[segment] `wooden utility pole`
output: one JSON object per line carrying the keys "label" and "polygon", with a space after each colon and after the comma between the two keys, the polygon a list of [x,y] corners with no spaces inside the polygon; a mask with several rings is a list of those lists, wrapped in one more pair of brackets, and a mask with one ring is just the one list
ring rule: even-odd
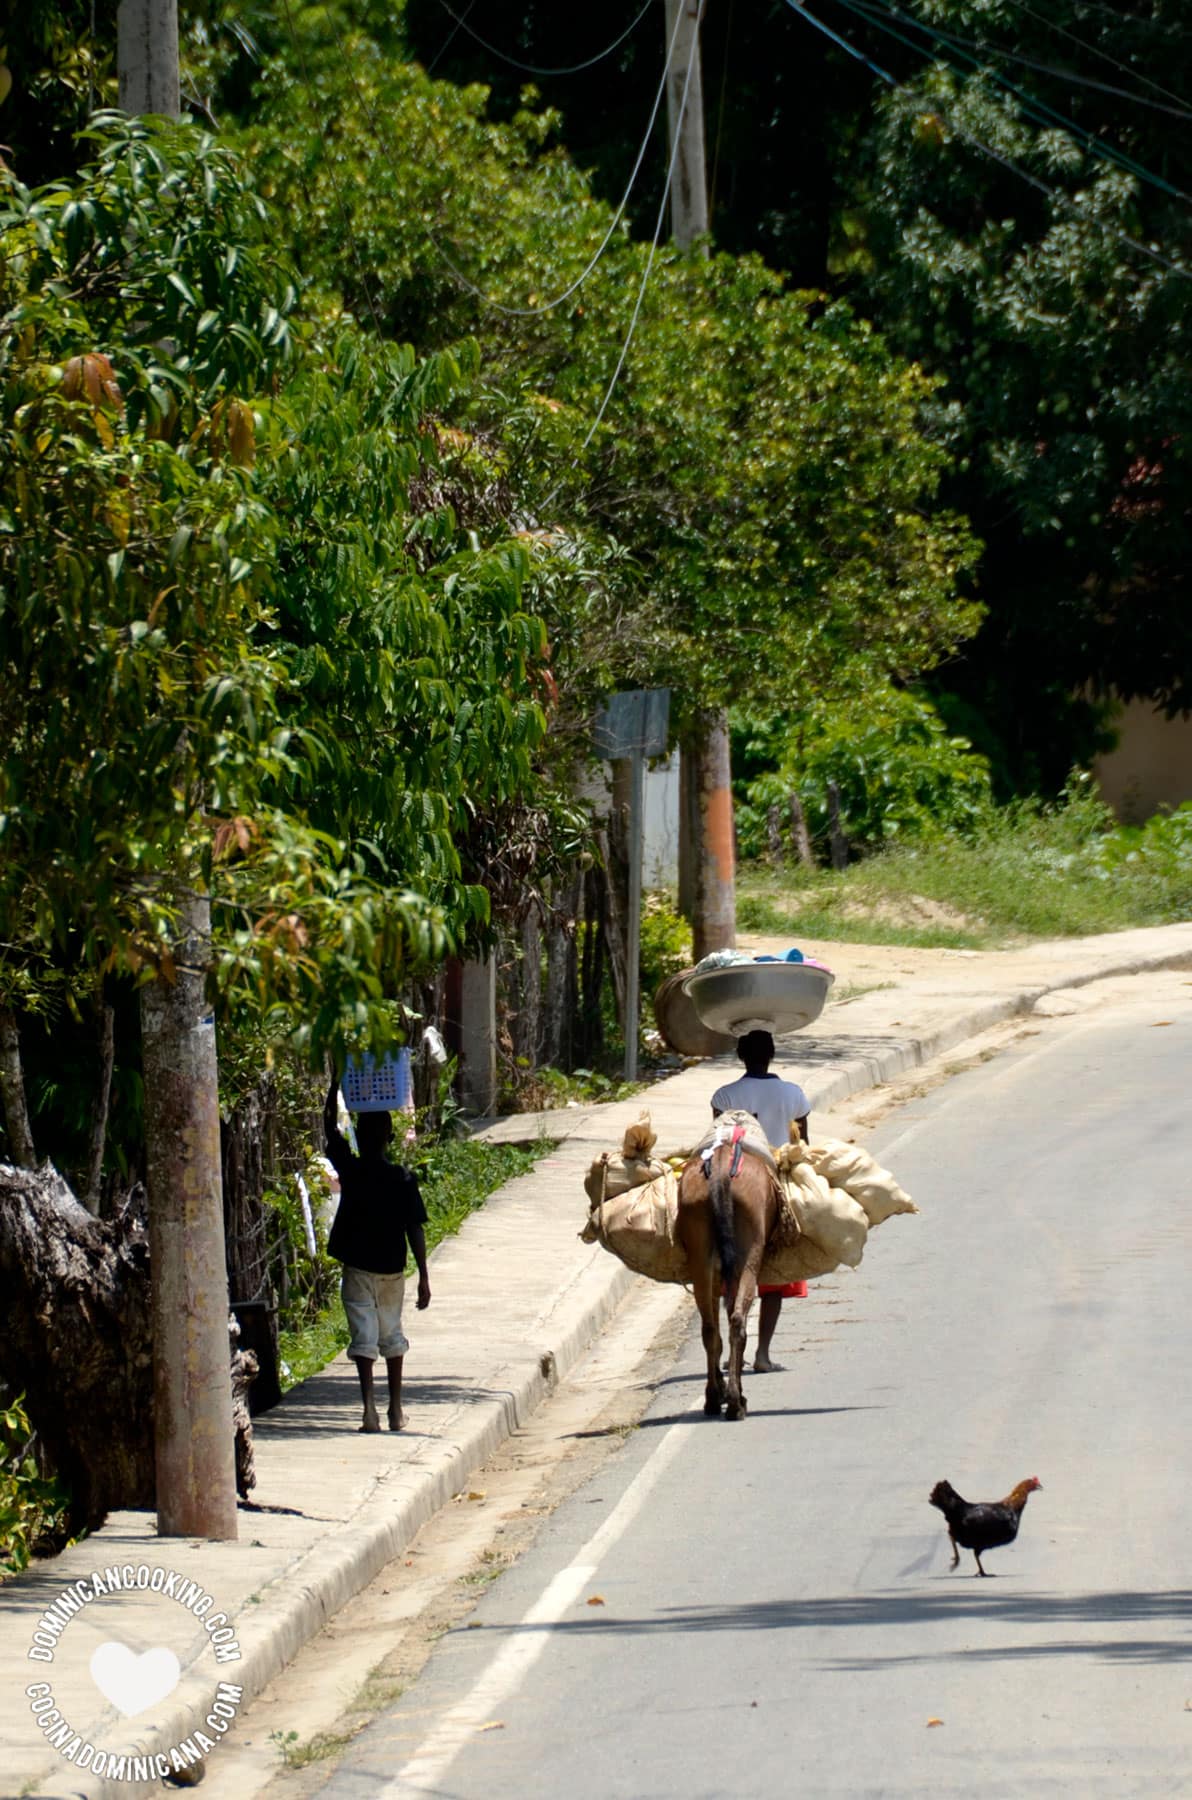
{"label": "wooden utility pole", "polygon": [[[689,722],[680,742],[679,910],[692,922],[694,958],[735,945],[735,874],[728,719],[724,708],[699,713]],[[699,35],[705,0],[665,0],[667,43],[673,45],[667,78],[669,141],[675,159],[671,190],[672,237],[680,249],[690,249],[709,232],[705,163],[705,140]],[[708,255],[707,243],[700,244],[700,253]]]}
{"label": "wooden utility pole", "polygon": [[220,1159],[220,1130],[215,1025],[204,990],[211,959],[210,904],[205,894],[185,891],[178,899],[172,978],[163,972],[141,989],[142,1051],[152,1304],[156,1495],[159,1535],[225,1540],[238,1536],[228,1318],[229,1314]]}
{"label": "wooden utility pole", "polygon": [[[158,1535],[227,1540],[238,1536],[229,1333],[229,1300],[224,1231],[215,1025],[205,995],[212,953],[209,897],[181,884],[177,892],[161,895],[176,908],[172,963],[140,990],[152,1303],[156,1491]],[[127,114],[177,117],[180,112],[177,0],[120,0],[117,17],[119,99]]]}
{"label": "wooden utility pole", "polygon": [[117,15],[117,48],[119,104],[122,111],[133,116],[155,114],[178,118],[181,111],[178,50],[177,0],[120,0]]}
{"label": "wooden utility pole", "polygon": [[667,44],[673,44],[667,78],[669,143],[673,152],[677,136],[679,141],[671,190],[671,236],[680,249],[689,249],[695,240],[707,233],[709,227],[705,163],[705,141],[699,32],[705,0],[665,0]]}

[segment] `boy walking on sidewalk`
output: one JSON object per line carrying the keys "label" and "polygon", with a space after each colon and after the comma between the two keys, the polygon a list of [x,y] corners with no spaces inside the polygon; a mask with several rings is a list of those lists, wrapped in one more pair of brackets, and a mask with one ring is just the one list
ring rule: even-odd
{"label": "boy walking on sidewalk", "polygon": [[341,1293],[351,1335],[348,1354],[356,1362],[363,1404],[362,1432],[379,1432],[381,1428],[374,1397],[373,1366],[379,1354],[385,1358],[388,1378],[388,1425],[394,1432],[406,1425],[401,1396],[403,1361],[408,1345],[401,1323],[407,1250],[412,1251],[419,1274],[417,1310],[424,1310],[431,1301],[423,1226],[427,1216],[417,1182],[411,1171],[389,1161],[384,1153],[393,1131],[390,1113],[361,1113],[356,1127],[357,1155],[338,1128],[338,1081],[332,1081],[324,1109],[326,1153],[339,1176],[341,1196],[328,1241],[328,1253],[343,1265]]}

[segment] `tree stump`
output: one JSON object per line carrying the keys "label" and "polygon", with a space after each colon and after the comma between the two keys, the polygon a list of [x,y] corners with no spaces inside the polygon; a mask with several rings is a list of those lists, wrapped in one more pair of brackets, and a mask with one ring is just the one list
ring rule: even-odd
{"label": "tree stump", "polygon": [[[31,1171],[0,1163],[0,1378],[14,1392],[24,1394],[27,1414],[52,1466],[70,1490],[68,1531],[97,1528],[110,1510],[156,1507],[150,1264],[144,1190],[136,1188],[113,1219],[96,1219],[79,1202],[49,1162]],[[244,1400],[257,1360],[231,1342],[230,1382],[238,1397],[236,1441],[237,1485],[243,1497],[254,1484],[251,1428]]]}
{"label": "tree stump", "polygon": [[113,1220],[95,1219],[75,1198],[64,1179],[48,1163],[33,1171],[0,1164],[0,1290],[5,1327],[0,1337],[0,1376],[24,1396],[27,1413],[55,1470],[70,1488],[70,1530],[96,1527],[110,1509],[152,1507],[155,1503],[152,1346],[151,1341],[149,1255],[143,1190],[137,1189]]}

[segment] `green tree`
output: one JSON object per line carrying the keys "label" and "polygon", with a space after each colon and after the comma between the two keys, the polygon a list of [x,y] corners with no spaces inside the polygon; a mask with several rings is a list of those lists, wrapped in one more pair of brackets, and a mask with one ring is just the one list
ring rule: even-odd
{"label": "green tree", "polygon": [[[833,45],[783,0],[751,7],[709,8],[703,40],[715,237],[730,250],[756,249],[797,281],[851,299],[896,349],[946,380],[930,428],[954,453],[943,497],[971,520],[985,546],[980,571],[987,623],[946,679],[996,729],[1010,780],[1053,790],[1100,742],[1099,689],[1142,694],[1177,710],[1192,698],[1192,643],[1188,642],[1188,277],[1187,205],[1192,169],[1183,122],[1192,75],[1192,38],[1169,0],[1110,7],[1069,0],[1034,8],[1009,0],[926,0],[902,9],[862,0],[824,16],[900,87],[890,93],[873,67]],[[492,0],[480,25],[452,31],[437,0],[407,0],[406,21],[416,52],[458,82],[491,81],[497,117],[514,115],[522,76],[474,36],[519,60],[566,67],[582,60],[633,22],[633,0],[618,0],[595,22],[536,1]],[[569,145],[605,197],[621,194],[662,59],[658,22],[646,19],[607,62],[575,75],[538,77],[547,105],[567,108]],[[630,207],[639,229],[652,214],[654,194],[641,182]]]}
{"label": "green tree", "polygon": [[[262,186],[308,246],[307,270],[323,292],[373,309],[389,331],[446,346],[471,333],[482,341],[489,386],[472,407],[477,428],[500,443],[512,507],[542,532],[590,531],[624,544],[651,591],[651,604],[621,641],[621,680],[669,678],[683,703],[719,704],[746,683],[773,691],[808,681],[825,690],[862,664],[914,674],[970,633],[978,615],[959,590],[974,549],[961,521],[932,505],[946,458],[918,424],[933,387],[845,310],[793,293],[755,258],[690,259],[635,243],[553,139],[558,118],[523,108],[507,125],[486,117],[486,92],[432,81],[330,11],[301,18],[301,54],[286,50],[268,73],[260,117],[245,126]],[[634,335],[602,423],[594,427],[631,327]],[[381,153],[386,180],[354,178]]]}
{"label": "green tree", "polygon": [[[459,361],[418,367],[411,356],[297,319],[295,286],[266,245],[266,212],[230,151],[198,131],[107,120],[95,128],[96,164],[79,180],[32,191],[5,176],[0,381],[0,806],[0,937],[15,980],[38,956],[140,976],[157,1386],[159,1515],[162,1530],[234,1533],[229,1424],[216,1375],[226,1363],[226,1288],[219,1225],[219,1127],[210,995],[218,985],[229,1014],[300,1038],[312,1057],[393,1032],[393,999],[484,911],[485,895],[460,879],[449,834],[470,806],[519,794],[544,723],[527,674],[542,648],[542,628],[522,610],[523,548],[461,544],[449,507],[417,507],[418,480],[433,480],[435,436],[428,411],[462,380]],[[207,1402],[182,1403],[169,1385],[202,1367]],[[351,415],[353,455],[331,457],[332,405],[340,434]],[[171,1337],[204,1331],[204,1353]]]}

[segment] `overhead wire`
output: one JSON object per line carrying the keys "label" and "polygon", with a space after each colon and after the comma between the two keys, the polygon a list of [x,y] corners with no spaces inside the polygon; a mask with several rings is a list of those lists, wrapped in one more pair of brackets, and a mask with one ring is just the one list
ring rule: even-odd
{"label": "overhead wire", "polygon": [[[581,453],[588,448],[602,422],[626,361],[636,329],[658,246],[669,201],[682,138],[682,131],[699,43],[699,36],[706,0],[699,0],[680,104],[673,128],[673,140],[653,237],[627,332],[615,369],[596,416],[581,447]],[[669,73],[674,41],[673,37],[667,59],[667,73]],[[676,10],[676,30],[682,11]]]}
{"label": "overhead wire", "polygon": [[988,57],[974,57],[957,45],[961,42],[899,9],[894,10],[875,0],[837,0],[837,4],[918,54],[923,54],[922,48],[886,21],[895,17],[943,48],[950,49],[974,70],[988,75],[1016,97],[1028,115],[1041,125],[1056,126],[1081,143],[1088,152],[1179,200],[1192,204],[1192,196],[1081,126],[1069,117],[1030,93],[993,66]]}
{"label": "overhead wire", "polygon": [[[675,45],[683,15],[677,12],[660,81],[639,150],[625,190],[602,239],[583,270],[564,290],[553,298],[528,307],[510,306],[487,293],[456,264],[425,219],[419,218],[418,222],[424,234],[453,276],[488,309],[506,317],[528,318],[547,313],[567,300],[581,287],[599,263],[621,222],[643,166],[665,92]],[[380,149],[384,152],[384,140],[376,113],[356,76],[342,36],[337,33],[336,37],[342,60]]]}
{"label": "overhead wire", "polygon": [[[1134,79],[1170,100],[1183,104],[1183,97],[1156,82],[1147,75],[1041,13],[1029,4],[1027,0],[1010,0],[1010,3],[1036,21],[1082,49],[1123,73],[1131,75]],[[1119,14],[1113,14],[1119,23],[1152,24],[1157,22],[1141,20],[1126,21]]]}
{"label": "overhead wire", "polygon": [[708,212],[711,219],[715,219],[718,188],[718,181],[727,96],[727,86],[735,7],[735,0],[728,0],[728,4],[721,69],[721,79],[717,110],[717,118],[708,201]]}
{"label": "overhead wire", "polygon": [[[1183,104],[1171,105],[1156,101],[1130,90],[1085,76],[1072,69],[1027,56],[1004,45],[987,43],[949,31],[945,32],[919,21],[902,7],[892,5],[888,7],[875,6],[874,10],[888,12],[892,17],[904,19],[916,29],[950,44],[984,51],[988,54],[1064,81],[1069,84],[1124,99],[1134,104],[1192,122],[1192,109]],[[1087,49],[1097,54],[1094,46],[1088,45]],[[1126,68],[1110,58],[1115,66]],[[1167,89],[1156,90],[1167,95]],[[1043,15],[1031,14],[1038,19]],[[1179,96],[1169,95],[1174,100]]]}
{"label": "overhead wire", "polygon": [[[1098,14],[1109,19],[1119,27],[1127,27],[1133,30],[1161,32],[1170,39],[1185,40],[1192,38],[1192,32],[1168,21],[1137,15],[1124,15],[1118,7],[1100,3],[1100,0],[1078,0],[1084,11]],[[1043,15],[1038,15],[1046,24],[1051,22]],[[1020,0],[1010,0],[1010,4],[1018,4]]]}
{"label": "overhead wire", "polygon": [[[942,115],[958,137],[1014,174],[1053,203],[1060,205],[1086,223],[1100,223],[1067,195],[1032,174],[1012,158],[983,141],[953,118]],[[809,11],[803,0],[784,0],[791,9],[850,56],[864,65],[896,91],[905,92],[904,84],[857,46],[842,36]],[[1192,271],[1151,246],[1111,226],[1102,226],[1118,240],[1171,272],[1192,280]]]}
{"label": "overhead wire", "polygon": [[520,72],[541,77],[567,76],[583,72],[595,66],[612,54],[632,35],[652,7],[654,0],[647,0],[629,25],[614,40],[588,59],[572,65],[553,67],[534,65],[511,56],[486,39],[457,14],[447,0],[438,0],[441,6],[474,41],[491,54]]}

